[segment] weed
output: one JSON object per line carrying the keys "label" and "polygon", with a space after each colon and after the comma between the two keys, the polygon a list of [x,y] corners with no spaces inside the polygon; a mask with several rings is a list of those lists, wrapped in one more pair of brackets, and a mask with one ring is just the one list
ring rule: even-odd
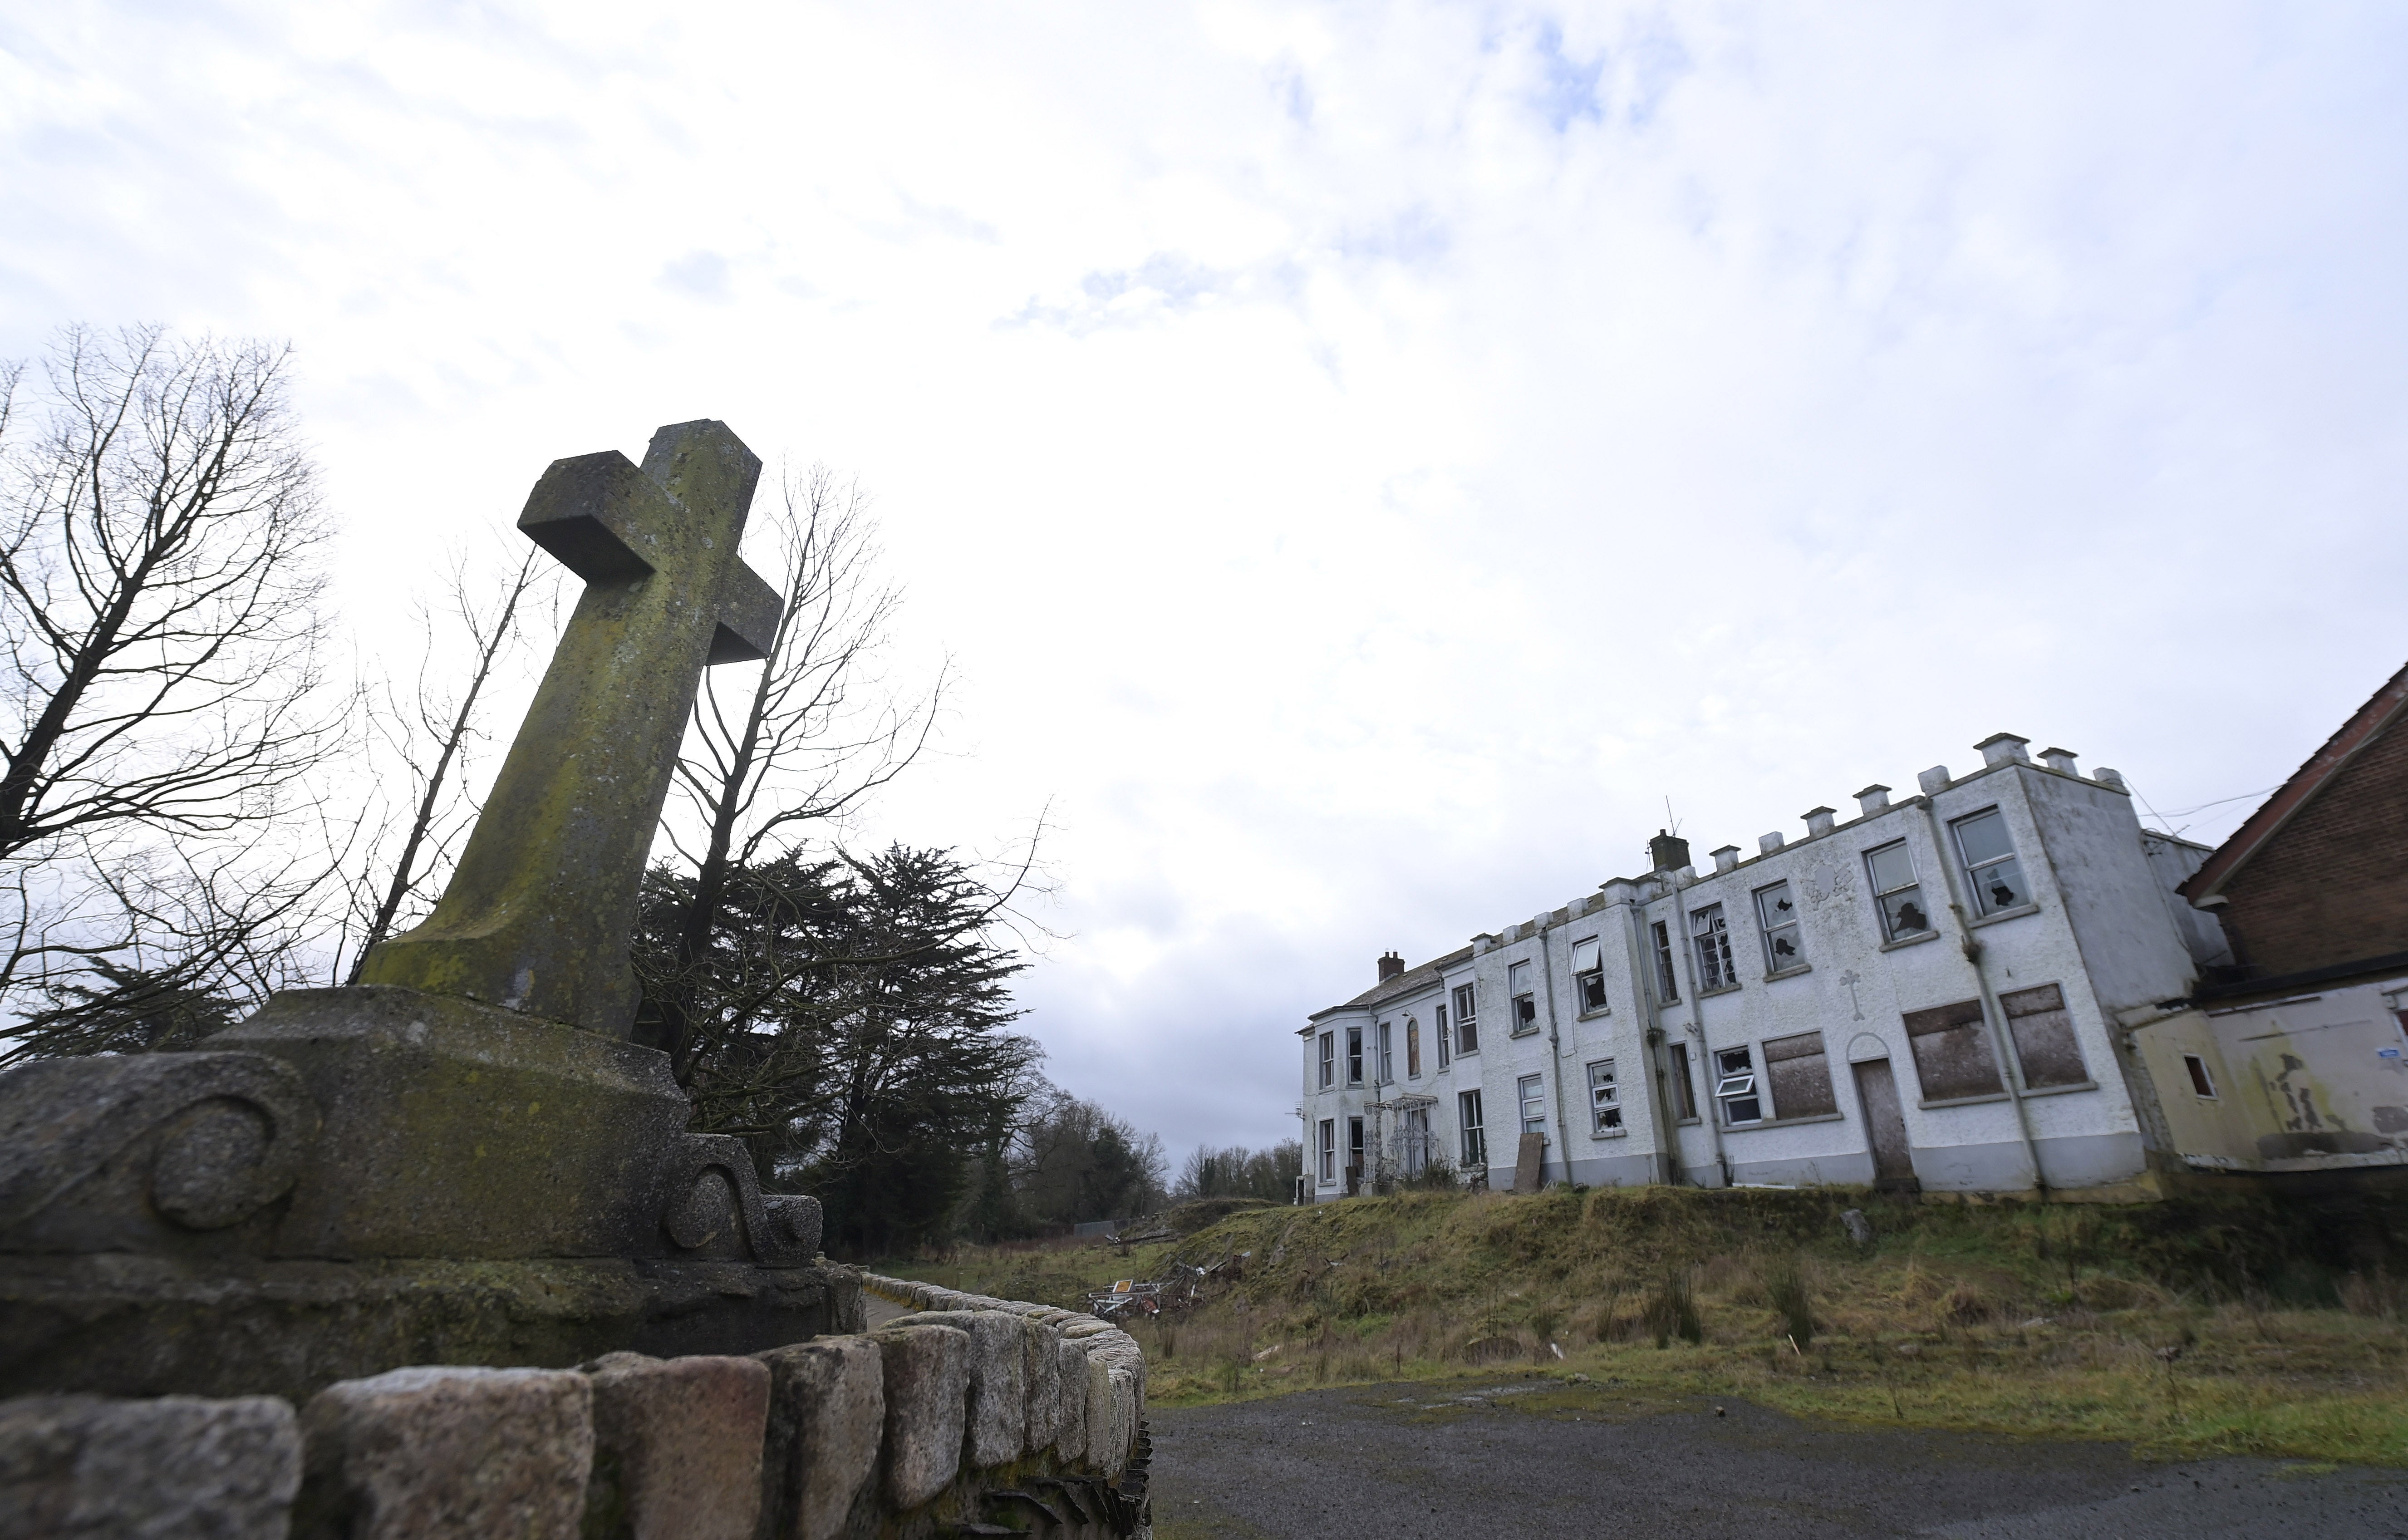
{"label": "weed", "polygon": [[1795,1251],[1780,1256],[1765,1272],[1764,1286],[1771,1307],[1780,1317],[1790,1340],[1800,1351],[1812,1340],[1814,1328],[1809,1287],[1800,1257]]}
{"label": "weed", "polygon": [[1691,1275],[1687,1269],[1677,1268],[1667,1271],[1645,1304],[1644,1321],[1659,1350],[1668,1347],[1675,1335],[1692,1344],[1703,1343],[1702,1322],[1695,1302]]}

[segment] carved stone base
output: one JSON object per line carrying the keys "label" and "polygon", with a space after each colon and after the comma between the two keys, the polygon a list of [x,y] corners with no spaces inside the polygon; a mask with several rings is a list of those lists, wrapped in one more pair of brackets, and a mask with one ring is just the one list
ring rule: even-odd
{"label": "carved stone base", "polygon": [[751,1353],[818,1334],[863,1330],[859,1274],[829,1262],[779,1269],[727,1262],[624,1261],[268,1261],[225,1266],[122,1254],[78,1257],[0,1257],[0,1397],[70,1390],[120,1396],[278,1394],[299,1402],[327,1384],[411,1364],[462,1364],[566,1367],[623,1348],[660,1356]]}
{"label": "carved stone base", "polygon": [[753,1351],[859,1321],[858,1284],[848,1270],[814,1264],[821,1217],[813,1199],[763,1194],[740,1141],[685,1132],[687,1104],[659,1052],[466,1000],[381,986],[288,992],[193,1052],[32,1063],[0,1073],[0,1394],[59,1389],[118,1394],[305,1394],[329,1381],[421,1363],[566,1365],[615,1348],[666,1354]]}

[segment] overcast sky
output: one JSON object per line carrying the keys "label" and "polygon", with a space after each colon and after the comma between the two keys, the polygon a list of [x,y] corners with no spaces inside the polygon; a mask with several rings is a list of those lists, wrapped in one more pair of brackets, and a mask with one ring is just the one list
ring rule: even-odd
{"label": "overcast sky", "polygon": [[1383,949],[1418,961],[1635,871],[1669,801],[1697,849],[1754,839],[1876,780],[1898,787],[2002,729],[2119,770],[2172,825],[2213,843],[2401,662],[2408,448],[2408,11],[2392,5],[1433,5],[108,6],[58,2],[0,12],[0,357],[32,354],[60,323],[149,321],[295,342],[301,405],[345,530],[337,568],[346,621],[368,651],[406,652],[401,618],[449,545],[509,522],[551,458],[643,443],[658,424],[720,417],[765,456],[855,472],[877,495],[890,575],[907,588],[893,677],[962,669],[939,757],[896,786],[856,834],[997,851],[1053,805],[1054,941],[1021,990],[1054,1079],[1187,1147],[1293,1136],[1303,1015],[1366,987]]}

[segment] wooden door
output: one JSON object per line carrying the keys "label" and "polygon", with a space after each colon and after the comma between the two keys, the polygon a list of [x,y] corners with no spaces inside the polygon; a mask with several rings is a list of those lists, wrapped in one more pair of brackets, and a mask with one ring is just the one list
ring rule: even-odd
{"label": "wooden door", "polygon": [[1907,1133],[1890,1062],[1886,1058],[1856,1063],[1852,1069],[1868,1129],[1875,1170],[1877,1187],[1901,1187],[1916,1185]]}

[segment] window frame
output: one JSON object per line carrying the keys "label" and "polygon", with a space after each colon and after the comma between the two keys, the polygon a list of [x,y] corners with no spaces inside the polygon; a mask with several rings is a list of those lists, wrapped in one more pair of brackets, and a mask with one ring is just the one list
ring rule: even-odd
{"label": "window frame", "polygon": [[1476,983],[1467,983],[1454,987],[1453,994],[1455,1011],[1455,1050],[1457,1058],[1479,1052],[1476,987]]}
{"label": "window frame", "polygon": [[1679,1003],[1681,999],[1668,920],[1659,920],[1651,923],[1651,940],[1655,948],[1655,962],[1659,1001],[1663,1003]]}
{"label": "window frame", "polygon": [[1436,1051],[1436,1070],[1444,1071],[1451,1064],[1450,1046],[1450,1029],[1448,1019],[1448,1007],[1442,1002],[1434,1007],[1434,1041]]}
{"label": "window frame", "polygon": [[1467,1172],[1477,1170],[1484,1172],[1488,1164],[1485,1146],[1484,1115],[1481,1087],[1473,1087],[1458,1093],[1458,1129],[1464,1166]]}
{"label": "window frame", "polygon": [[[1752,908],[1758,921],[1760,938],[1768,976],[1791,972],[1810,965],[1802,944],[1802,912],[1799,910],[1788,880],[1781,879],[1751,891]],[[1791,961],[1782,962],[1778,953],[1778,932],[1790,931],[1789,941],[1796,957]],[[1783,921],[1768,911],[1767,900],[1777,895],[1787,907],[1790,917]]]}
{"label": "window frame", "polygon": [[1322,1032],[1319,1036],[1317,1090],[1328,1090],[1334,1088],[1336,1072],[1336,1034],[1333,1030]]}
{"label": "window frame", "polygon": [[[1767,1087],[1756,1067],[1752,1044],[1746,1044],[1713,1051],[1716,1078],[1713,1097],[1726,1128],[1752,1127],[1769,1120]],[[1756,1109],[1755,1116],[1741,1118],[1734,1115],[1734,1105],[1742,1102],[1753,1102]],[[1741,1062],[1736,1070],[1730,1066],[1734,1057]],[[1734,1087],[1734,1082],[1744,1080],[1744,1085]]]}
{"label": "window frame", "polygon": [[1333,1117],[1319,1119],[1318,1175],[1320,1186],[1335,1186],[1337,1182],[1337,1119]]}
{"label": "window frame", "polygon": [[1405,1019],[1405,1041],[1408,1079],[1418,1080],[1422,1075],[1421,1030],[1417,1016],[1408,1015]]}
{"label": "window frame", "polygon": [[1685,1042],[1669,1043],[1673,1087],[1672,1111],[1676,1124],[1692,1124],[1700,1121],[1698,1111],[1696,1090],[1688,1045]]}
{"label": "window frame", "polygon": [[1593,1137],[1611,1137],[1627,1133],[1620,1095],[1615,1058],[1611,1057],[1586,1064]]}
{"label": "window frame", "polygon": [[[1720,900],[1688,912],[1690,938],[1700,975],[1699,991],[1703,994],[1738,986],[1740,983],[1730,951],[1726,906]],[[1698,928],[1700,920],[1709,921],[1705,929]]]}
{"label": "window frame", "polygon": [[2220,1101],[2221,1098],[2210,1068],[2201,1055],[2184,1053],[2183,1058],[2195,1098],[2202,1101]]}
{"label": "window frame", "polygon": [[[2001,805],[1995,805],[1949,820],[1949,831],[1960,871],[1964,873],[1975,903],[1977,919],[2033,905],[2037,901],[2021,871],[2020,856]],[[1968,827],[1994,817],[2004,839],[2007,853],[1974,863],[1967,853],[1964,837]],[[2012,902],[1997,902],[1983,886],[1983,873],[1995,871],[2003,867],[2012,869],[2014,880],[2012,890],[2016,895]]]}
{"label": "window frame", "polygon": [[[1928,907],[1922,900],[1920,877],[1909,841],[1902,837],[1861,852],[1861,861],[1876,913],[1878,928],[1885,943],[1892,943],[1934,933]],[[1925,919],[1924,927],[1916,929],[1899,929],[1893,925],[1889,899],[1904,895],[1913,895],[1908,900]],[[1876,864],[1878,858],[1896,851],[1905,863],[1909,881],[1885,889]]]}
{"label": "window frame", "polygon": [[1530,985],[1533,959],[1525,958],[1508,964],[1509,1035],[1518,1037],[1538,1030],[1535,987]]}
{"label": "window frame", "polygon": [[1393,1021],[1383,1020],[1377,1024],[1376,1053],[1377,1084],[1383,1086],[1394,1084]]}
{"label": "window frame", "polygon": [[[1572,943],[1571,961],[1576,1001],[1582,1017],[1608,1014],[1610,1010],[1605,989],[1602,939],[1601,934],[1577,940]],[[1582,969],[1582,950],[1590,948],[1589,967]]]}
{"label": "window frame", "polygon": [[[1543,1072],[1532,1072],[1517,1077],[1516,1090],[1518,1131],[1523,1134],[1535,1132],[1545,1138],[1547,1131],[1545,1085]],[[1533,1106],[1538,1109],[1535,1117],[1531,1112]]]}
{"label": "window frame", "polygon": [[1364,1062],[1363,1028],[1358,1024],[1346,1028],[1346,1061],[1347,1078],[1345,1084],[1350,1087],[1363,1086]]}

